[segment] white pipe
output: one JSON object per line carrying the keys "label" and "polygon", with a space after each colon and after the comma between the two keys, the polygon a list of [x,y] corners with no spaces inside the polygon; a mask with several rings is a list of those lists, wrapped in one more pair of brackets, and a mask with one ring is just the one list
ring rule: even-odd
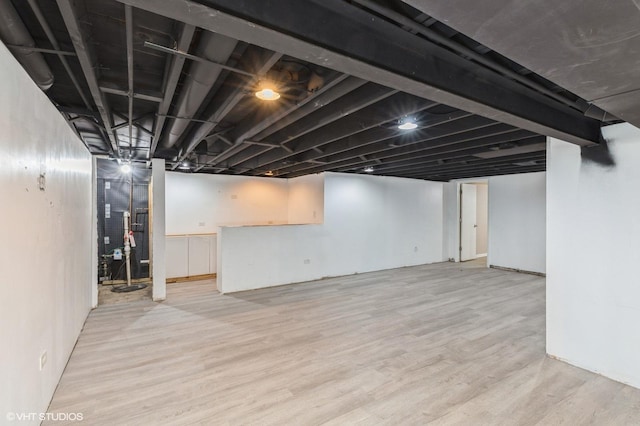
{"label": "white pipe", "polygon": [[129,238],[129,223],[130,213],[126,210],[123,215],[124,225],[124,247],[126,266],[127,286],[131,286],[131,271],[130,256],[131,248]]}

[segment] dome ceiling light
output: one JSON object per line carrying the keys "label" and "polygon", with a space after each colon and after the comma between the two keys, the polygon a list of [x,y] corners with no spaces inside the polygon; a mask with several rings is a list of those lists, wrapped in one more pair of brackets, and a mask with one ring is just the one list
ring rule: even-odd
{"label": "dome ceiling light", "polygon": [[266,101],[273,101],[279,99],[281,96],[273,85],[266,82],[262,82],[260,86],[260,90],[255,92],[255,96],[260,99]]}

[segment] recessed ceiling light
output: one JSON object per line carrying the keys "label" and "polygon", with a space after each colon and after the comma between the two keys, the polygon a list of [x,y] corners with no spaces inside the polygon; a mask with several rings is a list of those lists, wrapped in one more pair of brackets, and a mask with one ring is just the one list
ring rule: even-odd
{"label": "recessed ceiling light", "polygon": [[127,174],[131,173],[132,169],[130,164],[128,163],[124,163],[120,165],[120,171],[125,174]]}
{"label": "recessed ceiling light", "polygon": [[266,173],[265,171],[265,176],[274,176],[274,175],[273,171],[267,171]]}
{"label": "recessed ceiling light", "polygon": [[414,122],[410,121],[406,121],[398,126],[399,129],[404,130],[410,130],[415,129],[419,126]]}
{"label": "recessed ceiling light", "polygon": [[189,162],[185,161],[183,161],[178,168],[182,170],[188,170],[190,169],[190,165]]}
{"label": "recessed ceiling light", "polygon": [[364,171],[364,172],[368,173],[372,173],[374,170],[375,169],[371,166],[368,166],[363,169]]}

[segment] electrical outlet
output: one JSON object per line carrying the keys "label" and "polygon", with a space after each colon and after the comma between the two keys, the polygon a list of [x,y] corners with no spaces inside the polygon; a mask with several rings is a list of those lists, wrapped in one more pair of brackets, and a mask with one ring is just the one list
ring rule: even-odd
{"label": "electrical outlet", "polygon": [[205,226],[205,222],[199,222],[198,225],[199,227],[203,227]]}
{"label": "electrical outlet", "polygon": [[47,359],[47,351],[43,351],[41,355],[39,361],[39,368],[41,372],[43,370],[45,365],[46,365]]}
{"label": "electrical outlet", "polygon": [[304,264],[310,264],[311,262],[311,260],[309,259],[304,259]]}
{"label": "electrical outlet", "polygon": [[418,250],[419,250],[417,246],[414,247],[414,252],[418,252]]}
{"label": "electrical outlet", "polygon": [[109,245],[110,243],[110,238],[109,236],[105,236],[104,239],[104,243],[105,245]]}
{"label": "electrical outlet", "polygon": [[235,194],[232,194],[231,197],[231,199],[236,199],[239,197]]}

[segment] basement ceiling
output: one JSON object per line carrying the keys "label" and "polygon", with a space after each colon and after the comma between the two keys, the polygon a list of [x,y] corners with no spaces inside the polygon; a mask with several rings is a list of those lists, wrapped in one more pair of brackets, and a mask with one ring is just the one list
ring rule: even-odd
{"label": "basement ceiling", "polygon": [[[552,19],[543,20],[544,32],[531,21],[505,25],[509,14],[493,13],[493,18],[475,13],[474,9],[494,9],[469,3],[456,8],[434,1],[331,0],[227,1],[81,0],[0,0],[4,23],[0,36],[77,132],[92,153],[141,163],[151,158],[165,158],[169,169],[187,172],[293,177],[325,171],[351,172],[436,180],[540,171],[545,169],[545,136],[554,136],[586,147],[600,142],[600,127],[614,122],[629,115],[609,96],[612,92],[634,88],[618,85],[594,94],[591,83],[578,84],[557,69],[581,68],[581,76],[592,78],[583,56],[566,57],[552,49],[532,55],[517,46],[542,49],[544,37],[555,35]],[[254,94],[266,83],[274,85],[281,97],[272,101],[259,100]],[[25,30],[9,34],[8,20]],[[417,124],[415,130],[397,128],[407,121]],[[493,26],[488,29],[479,25],[478,16]],[[605,76],[605,71],[594,67],[594,75]],[[531,39],[532,28],[537,28],[537,38]],[[577,28],[581,23],[567,20]]]}

